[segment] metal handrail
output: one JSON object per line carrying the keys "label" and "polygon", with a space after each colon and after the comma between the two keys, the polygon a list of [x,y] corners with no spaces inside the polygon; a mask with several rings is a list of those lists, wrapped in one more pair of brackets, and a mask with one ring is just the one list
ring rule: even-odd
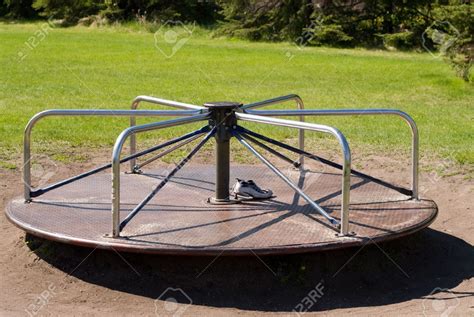
{"label": "metal handrail", "polygon": [[23,171],[24,193],[24,197],[25,201],[31,201],[31,192],[32,188],[31,183],[31,131],[38,121],[46,117],[57,116],[112,116],[110,117],[119,116],[168,116],[174,117],[185,116],[192,116],[200,113],[196,111],[173,111],[151,110],[99,110],[79,109],[73,110],[57,109],[43,111],[36,114],[30,119],[26,126],[24,131],[23,154]]}
{"label": "metal handrail", "polygon": [[247,110],[245,113],[263,116],[337,116],[360,115],[395,115],[401,117],[410,127],[412,134],[412,199],[419,200],[419,134],[417,126],[413,118],[403,111],[392,109],[348,109],[326,110],[307,110],[298,111],[290,110]]}
{"label": "metal handrail", "polygon": [[160,129],[205,120],[209,118],[209,114],[200,114],[187,118],[181,118],[158,122],[137,126],[133,126],[123,130],[116,140],[112,154],[112,231],[112,237],[118,237],[120,234],[120,156],[125,142],[127,138],[137,133]]}
{"label": "metal handrail", "polygon": [[[141,102],[146,102],[166,106],[182,109],[189,110],[194,110],[199,111],[203,113],[207,111],[207,108],[191,104],[169,100],[148,96],[141,95],[134,98],[131,107],[132,110],[136,110]],[[136,138],[133,134],[130,138],[130,154],[133,155],[136,151]],[[132,159],[130,162],[130,169],[132,173],[136,164],[136,159]],[[130,125],[131,127],[136,125],[136,119],[133,115],[130,119]]]}
{"label": "metal handrail", "polygon": [[274,165],[247,142],[247,141],[240,133],[235,131],[234,136],[239,140],[241,144],[245,147],[259,159],[278,176],[284,181],[297,193],[305,200],[324,217],[329,220],[331,224],[336,225],[340,225],[340,222],[332,217],[320,206],[310,197],[301,189],[296,185],[286,176]]}
{"label": "metal handrail", "polygon": [[349,218],[350,190],[351,160],[351,154],[349,145],[345,137],[338,129],[328,126],[317,124],[272,118],[271,118],[236,112],[236,118],[245,121],[268,124],[293,128],[315,131],[332,134],[338,141],[340,143],[343,154],[342,185],[341,217],[341,226],[340,231],[341,235],[347,235],[349,232]]}
{"label": "metal handrail", "polygon": [[[340,170],[342,170],[343,166],[339,164],[327,159],[317,155],[312,154],[306,151],[302,151],[297,148],[279,141],[273,139],[249,130],[242,127],[243,126],[239,126],[235,128],[240,132],[241,132],[244,138],[254,137],[261,140],[289,151],[295,153],[305,156],[305,157]],[[372,176],[363,173],[358,171],[351,168],[351,174],[371,181],[375,183],[397,191],[405,195],[411,195],[412,191],[386,182],[382,180]],[[279,154],[281,152],[275,151]]]}
{"label": "metal handrail", "polygon": [[[257,108],[281,103],[286,101],[293,100],[295,101],[299,110],[304,110],[304,105],[303,101],[299,95],[295,94],[290,94],[288,95],[282,96],[274,98],[245,105],[240,108],[245,112],[248,113],[249,109]],[[300,150],[304,151],[305,140],[304,139],[304,130],[299,128],[298,137],[298,145]],[[304,160],[304,156],[299,156],[299,163],[303,168]],[[299,116],[299,120],[304,123],[304,116]]]}
{"label": "metal handrail", "polygon": [[290,100],[294,100],[298,103],[298,107],[303,107],[299,109],[304,108],[302,99],[296,94],[291,94],[287,95],[273,98],[266,100],[252,103],[243,105],[240,109],[245,110],[262,107],[270,105],[277,104]]}
{"label": "metal handrail", "polygon": [[146,206],[170,180],[174,175],[188,163],[191,159],[209,140],[215,133],[217,127],[215,127],[210,131],[209,131],[205,137],[183,158],[181,160],[162,180],[124,219],[120,222],[119,229],[123,230],[126,225]]}

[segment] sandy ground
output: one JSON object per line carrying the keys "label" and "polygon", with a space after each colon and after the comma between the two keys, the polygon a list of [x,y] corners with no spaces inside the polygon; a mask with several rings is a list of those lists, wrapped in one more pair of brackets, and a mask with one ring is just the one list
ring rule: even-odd
{"label": "sandy ground", "polygon": [[[381,244],[330,252],[287,256],[249,257],[185,257],[140,255],[73,247],[42,240],[26,235],[0,215],[0,316],[111,315],[174,316],[269,315],[297,315],[293,310],[308,310],[305,315],[322,314],[385,315],[474,316],[474,260],[473,181],[464,179],[461,175],[441,178],[425,173],[422,177],[424,195],[434,199],[439,207],[439,216],[429,228],[405,238]],[[406,186],[409,173],[406,167],[386,158],[373,157],[366,164],[357,163],[365,171]],[[0,170],[1,206],[3,211],[8,200],[21,193],[20,171]],[[59,165],[55,177],[59,178],[84,169],[91,164],[74,164],[73,168]],[[162,300],[175,298],[178,303]]]}

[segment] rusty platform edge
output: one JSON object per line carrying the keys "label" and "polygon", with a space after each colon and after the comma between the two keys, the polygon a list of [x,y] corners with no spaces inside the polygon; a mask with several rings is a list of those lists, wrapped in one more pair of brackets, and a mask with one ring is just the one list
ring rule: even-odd
{"label": "rusty platform edge", "polygon": [[[341,238],[344,241],[333,243],[313,243],[293,245],[284,245],[273,247],[243,248],[245,247],[235,248],[190,248],[183,247],[181,248],[161,248],[153,247],[148,244],[141,244],[137,243],[131,244],[116,242],[97,241],[93,240],[77,238],[61,234],[57,234],[32,227],[11,217],[9,210],[13,200],[8,203],[5,210],[5,215],[8,220],[23,231],[37,237],[65,244],[69,244],[82,247],[110,250],[133,253],[191,256],[237,256],[260,255],[277,255],[290,254],[311,253],[334,250],[393,240],[412,234],[427,227],[434,222],[438,214],[438,206],[434,201],[426,199],[434,204],[432,216],[415,225],[393,233],[385,234],[369,237],[362,237],[358,236]],[[127,241],[124,237],[118,241]],[[108,238],[104,237],[104,239],[114,240],[114,238]]]}

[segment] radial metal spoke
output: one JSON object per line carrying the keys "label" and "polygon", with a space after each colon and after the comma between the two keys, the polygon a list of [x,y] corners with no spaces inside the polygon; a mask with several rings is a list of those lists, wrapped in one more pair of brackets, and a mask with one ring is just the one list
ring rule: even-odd
{"label": "radial metal spoke", "polygon": [[234,131],[234,135],[240,142],[243,145],[258,158],[278,176],[284,181],[296,192],[302,197],[317,211],[324,217],[329,220],[331,224],[338,226],[340,225],[340,222],[332,217],[321,207],[312,199],[288,178],[277,168],[257,151],[236,131]]}
{"label": "radial metal spoke", "polygon": [[172,152],[184,146],[185,145],[190,143],[195,140],[201,136],[201,133],[200,133],[189,138],[180,143],[179,143],[148,159],[142,163],[138,164],[134,167],[134,172],[138,172],[143,167]]}
{"label": "radial metal spoke", "polygon": [[301,163],[295,161],[281,153],[263,143],[248,135],[242,134],[241,135],[241,136],[269,152],[270,153],[291,164],[295,167],[297,168],[301,166]]}
{"label": "radial metal spoke", "polygon": [[241,107],[244,111],[252,109],[271,105],[278,104],[291,100],[295,100],[298,103],[299,109],[303,109],[302,103],[303,104],[302,100],[298,95],[294,94],[289,94],[291,95],[287,95],[274,98],[257,102],[246,104]]}
{"label": "radial metal spoke", "polygon": [[[109,163],[91,170],[67,179],[58,182],[50,185],[46,187],[31,191],[29,196],[33,198],[39,196],[45,193],[84,178],[95,174],[110,168],[113,164]],[[210,130],[209,126],[202,127],[203,128],[173,139],[161,144],[142,151],[126,157],[120,160],[120,163],[124,163],[130,160],[153,152],[178,142],[191,138],[193,140],[198,137],[202,134]]]}
{"label": "radial metal spoke", "polygon": [[373,108],[369,109],[321,109],[290,110],[252,110],[248,108],[243,113],[262,116],[269,116],[273,117],[278,116],[296,116],[300,117],[311,116],[377,116],[382,115],[397,116],[403,119],[409,125],[412,135],[412,153],[411,157],[412,163],[412,186],[411,195],[413,199],[418,200],[419,196],[419,134],[417,126],[412,117],[406,113],[402,111],[394,109],[377,109]]}
{"label": "radial metal spoke", "polygon": [[192,110],[171,111],[153,110],[128,110],[88,109],[53,109],[51,110],[46,110],[38,113],[30,119],[25,128],[24,132],[23,155],[23,172],[24,194],[25,201],[27,202],[31,200],[31,193],[32,189],[31,182],[31,133],[37,122],[45,118],[53,116],[65,116],[69,117],[74,116],[98,116],[113,117],[134,116],[158,117],[162,116],[169,117],[176,117],[195,116],[200,114],[204,110]]}
{"label": "radial metal spoke", "polygon": [[[290,94],[288,95],[282,96],[266,100],[244,105],[240,108],[246,113],[252,113],[253,109],[267,106],[281,103],[292,100],[296,102],[299,112],[305,109],[303,101],[299,95],[295,94]],[[304,150],[305,142],[304,129],[299,129],[298,136],[299,149]],[[302,166],[304,165],[304,156],[300,156],[299,161]],[[301,114],[298,119],[302,122],[305,122],[305,117]]]}
{"label": "radial metal spoke", "polygon": [[194,156],[215,133],[216,128],[214,127],[198,144],[193,150],[191,150],[189,154],[179,162],[175,168],[161,181],[153,191],[134,208],[120,224],[119,229],[121,230],[137,215],[139,211],[143,209],[148,202],[160,191],[179,170]]}
{"label": "radial metal spoke", "polygon": [[268,125],[280,126],[292,128],[301,129],[331,134],[332,136],[336,138],[340,146],[343,157],[341,193],[341,223],[340,234],[343,236],[349,234],[349,215],[350,193],[351,161],[351,153],[349,145],[344,135],[336,128],[325,125],[279,119],[241,113],[236,112],[235,114],[237,119],[243,121],[267,124]]}
{"label": "radial metal spoke", "polygon": [[[136,97],[133,101],[131,107],[132,111],[138,111],[136,110],[141,102],[145,102],[165,106],[182,109],[199,111],[200,113],[204,113],[208,111],[205,107],[195,105],[181,102],[163,99],[149,96],[145,96],[141,95]],[[130,138],[130,154],[134,154],[136,151],[136,135],[131,135]],[[136,162],[133,158],[130,162],[130,169],[133,173]],[[136,119],[133,115],[130,119],[130,126],[136,126]]]}
{"label": "radial metal spoke", "polygon": [[[343,166],[339,164],[324,158],[299,149],[297,148],[281,142],[270,138],[239,126],[236,129],[241,132],[244,137],[252,136],[267,142],[293,152],[304,156],[308,158],[319,162],[340,170],[342,170]],[[352,169],[351,172],[353,175],[365,178],[376,183],[397,191],[405,195],[410,196],[412,195],[412,191],[408,189],[394,185],[382,180],[356,170]]]}
{"label": "radial metal spoke", "polygon": [[128,137],[136,133],[140,133],[167,128],[175,126],[183,125],[195,122],[207,120],[209,119],[209,114],[207,113],[185,118],[181,118],[141,125],[130,127],[122,131],[122,132],[118,137],[115,143],[112,153],[112,166],[111,170],[112,174],[112,204],[111,208],[112,214],[112,230],[111,237],[119,237],[120,233],[120,157],[124,144]]}
{"label": "radial metal spoke", "polygon": [[143,96],[138,96],[133,100],[132,105],[132,109],[136,109],[138,106],[140,102],[145,102],[176,108],[190,110],[203,110],[207,111],[208,110],[204,107],[200,106],[181,102],[169,100],[164,99],[150,96],[145,96],[141,95]]}

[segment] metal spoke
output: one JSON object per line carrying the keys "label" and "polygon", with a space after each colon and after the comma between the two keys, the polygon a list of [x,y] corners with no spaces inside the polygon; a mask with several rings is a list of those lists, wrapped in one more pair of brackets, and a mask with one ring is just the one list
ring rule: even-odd
{"label": "metal spoke", "polygon": [[182,159],[179,163],[157,186],[153,191],[134,208],[120,224],[119,229],[121,230],[137,215],[139,211],[143,209],[148,202],[160,191],[179,170],[194,156],[215,133],[216,128],[214,127],[198,144],[186,157]]}
{"label": "metal spoke", "polygon": [[190,143],[195,140],[201,136],[201,132],[200,134],[195,135],[188,139],[167,149],[160,153],[148,159],[142,163],[138,164],[134,167],[134,172],[138,172],[141,168],[149,164],[166,155],[184,146],[185,145]]}
{"label": "metal spoke", "polygon": [[[109,163],[78,175],[50,185],[46,187],[31,191],[29,196],[33,198],[39,196],[45,193],[84,178],[96,174],[109,168],[113,165]],[[161,144],[142,151],[126,157],[120,160],[120,163],[124,163],[130,160],[153,152],[178,142],[191,138],[193,140],[198,137],[202,134],[209,131],[209,126],[202,127],[203,128],[173,139]]]}
{"label": "metal spoke", "polygon": [[250,136],[249,135],[241,134],[246,140],[248,140],[264,149],[274,155],[287,162],[291,164],[295,167],[297,168],[301,166],[301,163],[297,162],[275,150],[272,148]]}
{"label": "metal spoke", "polygon": [[343,160],[341,192],[341,222],[340,235],[347,235],[349,232],[349,220],[350,188],[351,166],[351,153],[349,145],[344,135],[336,128],[329,126],[317,124],[272,118],[236,112],[235,114],[237,119],[244,121],[294,128],[326,133],[330,134],[336,138],[340,145],[343,156]]}
{"label": "metal spoke", "polygon": [[402,111],[394,109],[321,109],[315,110],[311,109],[299,110],[253,110],[246,108],[249,110],[244,110],[245,113],[262,116],[269,116],[273,117],[278,116],[297,116],[299,117],[312,116],[377,116],[382,115],[397,116],[403,119],[409,125],[412,135],[412,153],[411,157],[412,163],[412,186],[411,195],[413,199],[418,200],[419,196],[419,134],[417,126],[412,117],[406,113]]}
{"label": "metal spoke", "polygon": [[110,110],[98,109],[94,110],[90,109],[53,109],[51,110],[46,110],[38,113],[30,119],[25,128],[24,132],[23,155],[23,172],[24,194],[25,201],[27,202],[31,200],[31,196],[30,194],[32,190],[31,185],[31,133],[37,122],[47,117],[56,116],[106,116],[110,117],[137,116],[156,117],[165,116],[176,117],[195,116],[200,114],[202,110],[161,111],[163,110]]}
{"label": "metal spoke", "polygon": [[[246,113],[251,113],[253,109],[262,107],[281,103],[292,100],[296,102],[299,111],[304,110],[304,105],[303,101],[299,95],[295,94],[290,94],[288,95],[282,96],[266,100],[244,105],[240,108]],[[299,129],[298,136],[299,149],[304,150],[305,142],[304,129]],[[304,156],[300,156],[299,161],[302,166],[304,165]],[[305,121],[305,117],[302,115],[298,117],[300,121],[303,122]]]}
{"label": "metal spoke", "polygon": [[298,104],[299,109],[303,109],[303,104],[302,100],[298,95],[294,94],[289,94],[291,95],[287,95],[274,98],[262,101],[252,103],[243,105],[241,109],[245,111],[256,108],[282,103],[291,100],[295,100]]}
{"label": "metal spoke", "polygon": [[209,119],[209,113],[194,116],[187,118],[181,118],[147,124],[127,128],[119,135],[115,143],[112,154],[112,204],[111,208],[112,214],[112,237],[118,237],[120,233],[120,157],[124,144],[128,137],[137,133],[155,130],[201,121]]}
{"label": "metal spoke", "polygon": [[[207,109],[204,107],[186,103],[168,100],[149,96],[141,96],[137,96],[133,101],[131,107],[132,111],[138,111],[136,110],[141,102],[146,102],[180,109],[200,111],[198,112],[203,113],[207,112]],[[130,138],[130,154],[134,154],[136,151],[136,135],[131,135]],[[136,126],[136,120],[135,116],[130,116],[130,126]],[[133,158],[130,162],[130,167],[132,173],[137,162]]]}
{"label": "metal spoke", "polygon": [[337,226],[340,225],[339,221],[330,216],[325,210],[316,203],[296,185],[289,179],[277,168],[257,151],[253,147],[236,131],[234,131],[234,135],[240,142],[243,145],[258,158],[278,176],[284,181],[297,193],[302,197],[317,211],[323,216],[330,221],[330,223]]}
{"label": "metal spoke", "polygon": [[[270,138],[239,126],[236,129],[245,137],[253,136],[274,145],[279,146],[285,149],[304,156],[337,169],[342,170],[343,166],[339,164],[324,158],[299,149],[297,148],[281,142]],[[353,175],[365,178],[376,183],[397,191],[405,195],[410,196],[412,195],[412,191],[405,188],[394,185],[382,180],[358,171],[353,169],[350,171]]]}

